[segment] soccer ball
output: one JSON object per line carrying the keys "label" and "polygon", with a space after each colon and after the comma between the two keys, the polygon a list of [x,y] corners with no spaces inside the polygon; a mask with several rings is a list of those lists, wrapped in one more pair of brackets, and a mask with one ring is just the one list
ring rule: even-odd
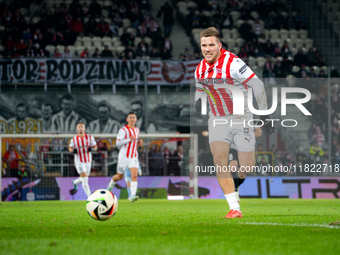
{"label": "soccer ball", "polygon": [[87,200],[86,209],[88,213],[92,218],[97,220],[104,221],[109,219],[114,216],[117,211],[118,207],[118,200],[116,196],[111,192],[107,190],[103,189],[99,189],[94,192],[89,196]]}

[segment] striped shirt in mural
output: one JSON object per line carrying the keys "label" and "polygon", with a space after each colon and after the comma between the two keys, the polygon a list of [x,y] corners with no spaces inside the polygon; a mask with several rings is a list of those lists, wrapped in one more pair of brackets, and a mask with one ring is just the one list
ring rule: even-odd
{"label": "striped shirt in mural", "polygon": [[64,115],[63,111],[60,111],[52,116],[52,128],[54,132],[61,133],[72,133],[76,132],[76,127],[78,123],[83,123],[86,127],[86,121],[84,118],[74,111],[73,111],[66,117],[64,117]]}

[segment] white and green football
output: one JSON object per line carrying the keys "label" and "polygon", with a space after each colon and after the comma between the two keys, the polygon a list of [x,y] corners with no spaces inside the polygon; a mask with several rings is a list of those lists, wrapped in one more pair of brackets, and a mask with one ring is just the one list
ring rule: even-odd
{"label": "white and green football", "polygon": [[116,196],[111,192],[107,190],[103,189],[99,189],[94,192],[88,197],[86,205],[86,209],[88,213],[92,218],[97,220],[104,221],[108,220],[114,216],[118,209],[118,200]]}

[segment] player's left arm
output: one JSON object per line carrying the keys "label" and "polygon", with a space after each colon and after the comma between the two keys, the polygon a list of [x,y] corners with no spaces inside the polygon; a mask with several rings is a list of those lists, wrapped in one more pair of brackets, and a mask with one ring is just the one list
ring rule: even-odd
{"label": "player's left arm", "polygon": [[235,58],[232,63],[230,69],[230,71],[231,77],[235,79],[241,83],[246,87],[248,87],[252,88],[254,96],[257,102],[260,111],[261,110],[267,110],[267,99],[265,90],[263,82],[260,80],[247,64],[244,63],[241,59],[237,58]]}
{"label": "player's left arm", "polygon": [[255,138],[257,138],[261,136],[262,136],[262,132],[261,127],[257,127],[259,128],[256,128],[254,134],[255,134]]}
{"label": "player's left arm", "polygon": [[97,144],[93,136],[91,136],[90,148],[89,146],[88,151],[97,151],[98,149]]}
{"label": "player's left arm", "polygon": [[[235,79],[241,83],[246,87],[252,88],[254,96],[257,102],[259,110],[268,110],[267,102],[267,98],[263,82],[259,79],[249,66],[247,66],[240,58],[235,58],[231,64],[230,71],[231,77]],[[259,116],[263,122],[265,124],[263,125],[267,133],[271,134],[275,132],[275,127],[273,127],[268,115]]]}

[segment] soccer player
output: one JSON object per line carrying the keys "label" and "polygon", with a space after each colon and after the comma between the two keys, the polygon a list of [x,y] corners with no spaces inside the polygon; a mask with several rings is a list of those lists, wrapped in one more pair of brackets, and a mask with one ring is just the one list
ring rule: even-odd
{"label": "soccer player", "polygon": [[[232,169],[238,170],[238,156],[237,149],[234,143],[232,143],[230,147],[229,158],[229,165],[231,168]],[[234,179],[235,191],[237,198],[238,202],[240,202],[239,193],[239,188],[241,184],[245,181],[246,176],[246,172],[242,171],[237,171],[235,175],[237,176],[232,179]],[[254,133],[256,138],[260,137],[262,135],[262,131],[260,127],[256,128]]]}
{"label": "soccer player", "polygon": [[[202,31],[200,35],[201,41],[201,50],[204,58],[197,67],[195,73],[196,84],[195,105],[195,109],[200,112],[202,107],[202,98],[208,97],[210,110],[208,123],[210,148],[216,169],[228,166],[228,157],[231,143],[234,142],[238,150],[238,155],[240,168],[250,170],[255,164],[255,144],[254,129],[247,125],[243,125],[254,118],[248,107],[248,88],[252,88],[259,110],[267,110],[267,99],[263,84],[254,73],[242,60],[232,53],[223,49],[220,39],[220,34],[213,26]],[[230,171],[225,172],[217,171],[216,175],[230,208],[229,212],[224,218],[243,218],[242,214],[235,190],[234,182]],[[244,115],[233,115],[233,94],[231,90],[234,87],[242,91],[244,99]],[[270,134],[275,131],[268,116],[261,116],[265,130]],[[216,83],[217,78],[222,84]],[[215,123],[224,123],[223,125]],[[228,85],[229,89],[225,86]]]}
{"label": "soccer player", "polygon": [[81,183],[84,191],[88,198],[91,194],[90,189],[88,182],[88,178],[90,174],[91,168],[92,156],[91,151],[97,151],[97,144],[93,136],[86,134],[85,131],[86,129],[84,123],[78,123],[76,127],[78,135],[72,138],[69,145],[69,151],[75,154],[74,159],[76,169],[80,177],[72,181],[73,185],[74,185],[74,189],[69,192],[72,194],[76,193],[78,184]]}
{"label": "soccer player", "polygon": [[116,145],[120,147],[118,158],[117,172],[112,178],[107,188],[110,192],[116,183],[124,177],[124,173],[127,168],[129,168],[131,172],[131,202],[137,201],[140,197],[136,196],[137,188],[137,174],[139,166],[138,157],[137,146],[143,145],[143,140],[138,140],[139,136],[139,130],[136,126],[137,118],[136,114],[134,112],[130,112],[127,116],[126,120],[128,124],[121,128],[119,131],[116,142]]}

